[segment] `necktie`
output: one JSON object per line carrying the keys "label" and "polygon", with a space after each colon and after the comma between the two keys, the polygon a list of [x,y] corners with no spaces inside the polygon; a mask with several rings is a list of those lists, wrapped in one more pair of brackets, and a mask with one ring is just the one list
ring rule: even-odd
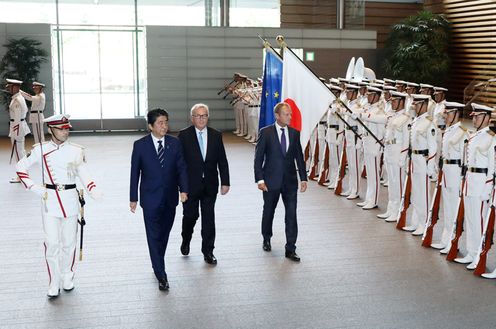
{"label": "necktie", "polygon": [[205,154],[203,138],[202,136],[203,132],[201,130],[198,134],[198,139],[201,152],[203,160],[204,158],[205,160]]}
{"label": "necktie", "polygon": [[284,128],[280,128],[282,133],[281,136],[281,150],[284,156],[286,153],[286,138]]}
{"label": "necktie", "polygon": [[164,148],[162,144],[162,140],[159,140],[158,143],[158,157],[161,167],[163,167],[164,163]]}

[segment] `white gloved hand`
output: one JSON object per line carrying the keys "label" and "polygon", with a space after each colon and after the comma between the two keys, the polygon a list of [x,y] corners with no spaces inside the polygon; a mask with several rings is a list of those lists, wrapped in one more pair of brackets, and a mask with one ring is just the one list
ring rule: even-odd
{"label": "white gloved hand", "polygon": [[41,198],[45,197],[47,189],[43,186],[37,185],[33,185],[28,189],[31,191]]}

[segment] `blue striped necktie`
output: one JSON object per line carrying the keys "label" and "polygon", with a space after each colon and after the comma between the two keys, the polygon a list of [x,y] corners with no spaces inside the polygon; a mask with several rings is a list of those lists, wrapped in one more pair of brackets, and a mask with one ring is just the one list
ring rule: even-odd
{"label": "blue striped necktie", "polygon": [[162,144],[162,140],[159,140],[158,143],[158,157],[161,167],[165,166],[164,165],[164,148]]}
{"label": "blue striped necktie", "polygon": [[203,131],[199,131],[198,136],[199,144],[202,156],[202,157],[205,161],[205,152],[204,147],[203,136],[202,138]]}

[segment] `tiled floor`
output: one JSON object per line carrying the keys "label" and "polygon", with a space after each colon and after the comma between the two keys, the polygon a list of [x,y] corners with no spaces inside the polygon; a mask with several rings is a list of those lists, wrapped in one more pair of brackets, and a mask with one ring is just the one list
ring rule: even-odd
{"label": "tiled floor", "polygon": [[[0,145],[0,328],[347,328],[496,328],[496,282],[475,277],[461,265],[446,262],[435,250],[422,248],[419,238],[398,230],[374,216],[382,210],[363,211],[353,203],[311,182],[307,193],[299,194],[299,224],[298,253],[303,259],[299,265],[284,259],[284,234],[282,201],[276,214],[271,254],[261,249],[260,225],[262,198],[253,181],[252,165],[254,146],[226,132],[225,137],[232,178],[231,192],[226,196],[219,196],[217,204],[217,237],[215,253],[219,261],[218,266],[212,267],[204,263],[200,250],[199,227],[195,232],[190,257],[180,255],[180,207],[165,259],[171,288],[169,293],[160,292],[150,266],[141,211],[133,216],[128,209],[129,166],[132,143],[139,135],[111,135],[73,136],[73,141],[87,147],[87,159],[95,180],[105,195],[102,202],[88,200],[86,210],[85,251],[83,263],[78,263],[76,289],[51,302],[46,299],[47,277],[44,263],[39,202],[19,185],[7,183],[14,170],[8,165],[9,141],[3,138]],[[386,192],[383,188],[381,205],[384,209]],[[491,253],[489,264],[493,267],[495,255]]]}

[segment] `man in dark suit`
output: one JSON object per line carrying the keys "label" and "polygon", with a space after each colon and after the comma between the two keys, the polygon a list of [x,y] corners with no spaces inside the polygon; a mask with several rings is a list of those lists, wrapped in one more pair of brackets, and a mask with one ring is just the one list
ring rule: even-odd
{"label": "man in dark suit", "polygon": [[255,180],[259,189],[263,191],[263,198],[264,202],[262,220],[263,250],[271,251],[272,224],[275,210],[280,196],[281,196],[285,207],[285,230],[286,236],[285,257],[297,262],[301,259],[295,252],[298,228],[297,227],[297,195],[298,185],[297,170],[301,181],[300,191],[305,192],[307,185],[307,177],[304,159],[300,141],[300,135],[298,131],[288,126],[291,120],[292,111],[288,103],[278,103],[274,108],[276,122],[272,125],[263,128],[260,132],[255,152],[254,168]]}
{"label": "man in dark suit", "polygon": [[178,137],[182,145],[188,169],[189,192],[188,199],[183,205],[182,241],[181,250],[182,255],[188,255],[190,251],[190,243],[195,225],[199,215],[199,207],[201,211],[201,220],[202,252],[206,263],[213,265],[217,264],[217,260],[213,253],[215,238],[215,213],[214,209],[219,187],[219,173],[221,183],[220,194],[225,195],[229,190],[229,168],[221,133],[213,128],[207,127],[209,112],[208,106],[204,104],[196,104],[191,109],[191,120],[193,125],[180,131]]}
{"label": "man in dark suit", "polygon": [[183,155],[182,146],[178,139],[167,134],[168,128],[168,113],[162,109],[155,109],[148,112],[147,117],[148,127],[152,133],[134,142],[131,161],[130,188],[130,209],[134,213],[136,209],[138,198],[138,184],[141,179],[139,186],[140,205],[143,210],[144,220],[149,251],[153,269],[158,280],[160,290],[168,290],[169,286],[164,261],[164,257],[178,202],[179,190],[182,203],[187,200],[188,187],[187,170]]}

